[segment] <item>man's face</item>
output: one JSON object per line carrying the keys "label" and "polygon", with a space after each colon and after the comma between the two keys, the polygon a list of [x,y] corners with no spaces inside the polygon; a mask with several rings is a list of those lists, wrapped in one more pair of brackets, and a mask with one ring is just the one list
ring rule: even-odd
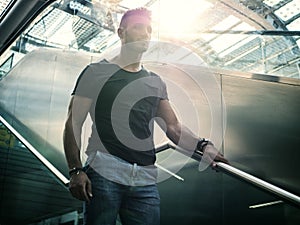
{"label": "man's face", "polygon": [[127,45],[133,50],[135,50],[139,52],[145,52],[148,48],[149,42],[151,38],[152,29],[151,25],[151,21],[147,18],[139,16],[132,16],[128,18],[128,19],[125,26],[119,29],[121,29],[119,35],[121,39],[123,45]]}

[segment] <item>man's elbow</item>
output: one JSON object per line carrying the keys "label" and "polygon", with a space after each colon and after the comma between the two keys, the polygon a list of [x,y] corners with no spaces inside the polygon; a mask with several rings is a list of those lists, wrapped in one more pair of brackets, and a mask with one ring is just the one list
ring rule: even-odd
{"label": "man's elbow", "polygon": [[168,126],[166,134],[169,139],[176,144],[178,144],[179,138],[180,140],[181,131],[180,124],[176,124]]}

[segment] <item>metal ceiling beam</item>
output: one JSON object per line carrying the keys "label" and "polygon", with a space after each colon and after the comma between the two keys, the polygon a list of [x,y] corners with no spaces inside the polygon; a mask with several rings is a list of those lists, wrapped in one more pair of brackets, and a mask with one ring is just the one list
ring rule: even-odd
{"label": "metal ceiling beam", "polygon": [[1,33],[0,40],[0,55],[6,50],[21,33],[34,19],[36,15],[37,15],[45,8],[50,4],[56,0],[30,0],[32,1],[24,0],[20,0],[15,3],[2,19],[0,26]]}

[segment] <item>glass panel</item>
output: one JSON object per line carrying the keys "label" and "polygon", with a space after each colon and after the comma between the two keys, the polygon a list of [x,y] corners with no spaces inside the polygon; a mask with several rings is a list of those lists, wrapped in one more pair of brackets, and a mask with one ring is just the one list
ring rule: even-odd
{"label": "glass panel", "polygon": [[[294,31],[299,31],[300,27],[299,29],[300,25],[300,18],[299,18],[295,20],[288,25],[287,26],[288,29]],[[299,39],[300,38],[298,35],[297,39]],[[300,46],[299,44],[298,46]]]}
{"label": "glass panel", "polygon": [[292,17],[300,13],[300,1],[298,0],[293,0],[277,10],[274,13],[280,18],[284,21],[286,21]]}
{"label": "glass panel", "polygon": [[9,72],[12,67],[14,55],[14,52],[10,57],[6,59],[6,60],[0,67],[0,81],[4,75],[5,76],[8,72]]}
{"label": "glass panel", "polygon": [[264,0],[263,2],[269,6],[273,6],[283,1],[281,0]]}

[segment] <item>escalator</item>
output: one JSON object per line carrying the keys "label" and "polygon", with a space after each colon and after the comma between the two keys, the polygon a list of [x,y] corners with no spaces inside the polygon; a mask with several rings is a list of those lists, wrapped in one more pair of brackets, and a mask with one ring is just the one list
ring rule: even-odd
{"label": "escalator", "polygon": [[[213,87],[198,90],[191,78],[182,76],[182,70],[188,71],[191,76],[201,76],[204,83],[207,75],[202,67],[180,65],[181,70],[171,65],[147,63],[147,68],[153,70],[167,80],[173,79],[182,86],[169,84],[170,98],[176,107],[185,101],[176,96],[179,87],[189,91],[189,95],[200,115],[201,131],[206,137],[210,136],[211,127],[215,127],[216,120],[223,124],[220,131],[222,139],[218,146],[235,167],[266,181],[296,196],[296,200],[258,186],[256,182],[250,184],[224,165],[219,164],[219,172],[209,169],[199,172],[199,158],[191,159],[186,156],[184,166],[177,170],[179,161],[168,162],[174,151],[172,146],[168,144],[158,149],[157,163],[161,168],[161,174],[168,174],[169,178],[158,183],[161,196],[161,213],[162,224],[276,224],[280,225],[289,224],[294,225],[299,221],[300,215],[298,198],[300,182],[298,161],[300,154],[296,147],[300,144],[299,134],[300,86],[299,80],[254,74],[238,73],[230,71],[211,70],[209,75],[213,75],[220,88],[217,95],[218,110],[217,115],[210,113],[209,97],[202,92],[210,93]],[[4,141],[1,142],[1,200],[0,225],[17,224],[32,224],[72,212],[82,213],[81,203],[71,197],[66,186],[67,168],[62,149],[62,133],[68,101],[77,76],[86,64],[100,59],[87,55],[62,50],[40,49],[26,55],[0,82],[0,98],[1,130]],[[88,125],[84,129],[84,146],[89,135]],[[188,110],[183,111],[181,117],[190,118]]]}
{"label": "escalator", "polygon": [[[162,224],[254,224],[297,224],[300,216],[300,197],[248,174],[231,166],[219,162],[216,171],[209,169],[202,173],[197,172],[201,154],[195,153],[186,166],[175,175],[166,170],[171,176],[168,180],[160,183],[159,188],[162,200]],[[1,117],[0,131],[1,129],[1,188],[1,209],[0,213],[1,223],[5,225],[14,224],[44,224],[46,220],[51,224],[63,224],[62,216],[69,215],[69,224],[82,224],[82,203],[71,197],[66,187],[68,180],[45,159],[34,152],[34,148],[19,134]],[[158,157],[164,157],[174,152],[175,146],[166,144],[157,149]],[[185,152],[181,149],[181,154]]]}
{"label": "escalator", "polygon": [[3,118],[1,118],[0,129],[0,190],[0,223],[4,225],[29,224],[57,216],[63,215],[74,212],[82,212],[82,203],[76,200],[71,196],[65,183],[67,179],[63,180],[59,179],[64,176],[52,172],[48,167],[45,159],[33,154],[31,145],[31,150],[23,144],[24,140],[20,141],[11,130],[6,127]]}

